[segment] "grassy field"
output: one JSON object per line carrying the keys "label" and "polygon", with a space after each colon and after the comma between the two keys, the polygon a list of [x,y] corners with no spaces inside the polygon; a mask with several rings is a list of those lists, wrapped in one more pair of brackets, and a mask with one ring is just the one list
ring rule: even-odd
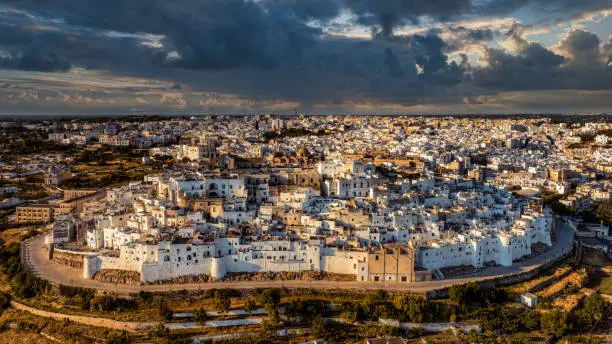
{"label": "grassy field", "polygon": [[595,289],[599,290],[602,294],[611,295],[612,295],[612,276],[608,276],[608,277],[603,278],[599,281],[598,285],[595,286]]}

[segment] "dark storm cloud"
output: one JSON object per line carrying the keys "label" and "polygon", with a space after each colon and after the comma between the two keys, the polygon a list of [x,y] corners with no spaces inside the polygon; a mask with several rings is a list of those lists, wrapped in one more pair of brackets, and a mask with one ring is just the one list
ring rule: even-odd
{"label": "dark storm cloud", "polygon": [[[50,71],[62,71],[68,65],[104,70],[113,75],[160,79],[186,87],[167,87],[168,91],[185,92],[196,89],[263,99],[296,100],[306,104],[362,99],[408,104],[452,102],[457,99],[481,99],[477,96],[490,90],[509,90],[569,88],[609,89],[610,71],[603,57],[612,55],[610,43],[601,52],[590,33],[572,34],[561,46],[564,57],[539,44],[525,41],[518,27],[510,31],[510,38],[520,47],[517,53],[483,47],[488,67],[470,67],[464,54],[459,62],[450,61],[448,54],[468,43],[475,44],[489,41],[501,34],[492,30],[450,26],[443,36],[441,31],[419,35],[397,36],[393,30],[405,24],[507,14],[522,8],[553,9],[558,14],[577,14],[607,7],[610,1],[501,0],[497,1],[443,0],[182,0],[171,1],[151,0],[53,0],[8,0],[4,3],[26,12],[0,13],[0,48],[13,56],[9,68],[27,65]],[[345,11],[352,12],[358,22],[373,27],[374,39],[333,38],[323,33],[322,27]],[[34,51],[25,64],[17,63],[14,58]]]}
{"label": "dark storm cloud", "polygon": [[493,39],[496,32],[490,29],[470,29],[463,26],[458,26],[456,27],[450,27],[449,31],[456,35],[456,39],[469,42],[476,42],[489,41]]}
{"label": "dark storm cloud", "polygon": [[181,57],[175,64],[185,68],[219,69],[252,66],[260,68],[273,68],[282,60],[291,58],[305,47],[311,46],[321,31],[305,24],[309,20],[324,20],[337,15],[337,7],[332,7],[333,2],[315,1],[268,1],[258,2],[239,0],[212,0],[198,1],[182,0],[170,2],[143,0],[136,0],[127,2],[118,0],[102,1],[60,0],[50,3],[46,1],[16,1],[16,7],[21,7],[51,18],[60,18],[70,25],[138,34],[143,32],[165,36],[164,44],[176,50]]}
{"label": "dark storm cloud", "polygon": [[341,7],[337,0],[263,0],[261,2],[264,8],[272,8],[278,11],[283,11],[301,20],[328,20],[334,18],[339,15]]}
{"label": "dark storm cloud", "polygon": [[538,43],[528,42],[520,36],[520,29],[510,31],[508,39],[513,41],[518,50],[516,54],[510,54],[500,49],[487,48],[483,59],[489,67],[475,70],[474,78],[477,85],[483,87],[504,90],[534,90],[557,89],[586,89],[599,90],[612,89],[612,68],[606,64],[599,46],[599,38],[592,33],[580,30],[573,30],[560,43],[559,48],[564,51],[565,55],[560,55],[544,47]]}
{"label": "dark storm cloud", "polygon": [[475,79],[478,86],[489,88],[494,88],[508,90],[543,89],[553,88],[559,77],[559,67],[564,60],[563,56],[557,55],[543,47],[537,43],[531,43],[517,55],[510,54],[500,49],[487,49],[483,60],[490,66],[475,71]]}
{"label": "dark storm cloud", "polygon": [[29,71],[52,72],[67,72],[71,67],[70,63],[61,59],[52,52],[48,51],[43,51],[38,48],[32,48],[16,56],[0,58],[0,68],[23,70]]}
{"label": "dark storm cloud", "polygon": [[590,32],[582,30],[574,30],[569,33],[567,37],[560,42],[560,49],[568,53],[572,65],[582,66],[588,68],[599,65],[602,57],[602,52],[600,52],[600,41],[598,36]]}
{"label": "dark storm cloud", "polygon": [[431,17],[437,20],[445,21],[459,16],[469,11],[471,4],[470,0],[390,0],[386,1],[376,0],[345,0],[345,5],[354,13],[358,16],[358,20],[361,24],[368,25],[379,25],[382,36],[391,36],[396,27],[409,23],[414,24],[419,23],[423,16]]}

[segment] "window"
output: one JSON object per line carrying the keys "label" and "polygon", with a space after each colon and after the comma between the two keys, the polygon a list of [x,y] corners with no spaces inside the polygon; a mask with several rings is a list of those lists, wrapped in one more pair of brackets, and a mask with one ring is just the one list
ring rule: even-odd
{"label": "window", "polygon": [[379,261],[377,260],[379,260],[379,256],[377,255],[375,256],[375,260]]}

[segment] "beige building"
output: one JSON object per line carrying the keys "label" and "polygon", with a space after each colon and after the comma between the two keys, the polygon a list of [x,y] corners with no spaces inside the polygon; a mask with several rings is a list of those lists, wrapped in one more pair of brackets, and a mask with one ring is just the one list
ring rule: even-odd
{"label": "beige building", "polygon": [[81,190],[64,190],[64,201],[59,204],[59,207],[55,211],[56,215],[61,214],[66,214],[75,212],[77,213],[81,211],[86,203],[104,198],[105,198],[105,194],[104,190],[88,189]]}
{"label": "beige building", "polygon": [[67,201],[82,197],[88,195],[96,193],[100,191],[101,190],[95,189],[68,189],[63,191],[63,197],[64,201]]}
{"label": "beige building", "polygon": [[54,215],[54,209],[57,208],[53,205],[45,204],[32,204],[34,205],[21,206],[16,208],[16,223],[32,223],[49,222],[53,221]]}
{"label": "beige building", "polygon": [[414,259],[415,255],[414,248],[409,244],[395,244],[391,245],[386,245],[382,248],[377,247],[371,250],[368,254],[368,281],[387,281],[410,282],[416,281],[414,266]]}

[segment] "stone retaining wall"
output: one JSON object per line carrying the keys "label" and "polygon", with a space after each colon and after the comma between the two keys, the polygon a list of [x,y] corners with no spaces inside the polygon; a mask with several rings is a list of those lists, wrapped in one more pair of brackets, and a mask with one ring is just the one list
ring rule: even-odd
{"label": "stone retaining wall", "polygon": [[[481,288],[488,289],[497,286],[504,286],[519,283],[533,278],[538,275],[541,271],[546,270],[552,267],[560,261],[572,255],[573,251],[571,250],[558,258],[545,263],[529,271],[507,275],[500,277],[481,281],[477,281]],[[432,299],[444,298],[448,297],[449,286],[445,288],[435,289],[426,293],[426,299]]]}
{"label": "stone retaining wall", "polygon": [[91,326],[108,328],[116,330],[124,330],[130,332],[146,332],[152,330],[157,324],[153,322],[124,322],[103,318],[56,313],[42,310],[25,305],[15,301],[10,301],[12,307],[21,311],[25,311],[38,316],[60,320],[68,319],[68,320]]}
{"label": "stone retaining wall", "polygon": [[141,279],[141,275],[139,272],[122,270],[108,269],[103,269],[94,275],[94,279],[103,282],[111,283],[132,284],[140,284]]}
{"label": "stone retaining wall", "polygon": [[59,264],[66,265],[76,269],[81,269],[82,271],[83,265],[83,255],[77,255],[65,252],[62,252],[56,249],[53,255],[53,261]]}

